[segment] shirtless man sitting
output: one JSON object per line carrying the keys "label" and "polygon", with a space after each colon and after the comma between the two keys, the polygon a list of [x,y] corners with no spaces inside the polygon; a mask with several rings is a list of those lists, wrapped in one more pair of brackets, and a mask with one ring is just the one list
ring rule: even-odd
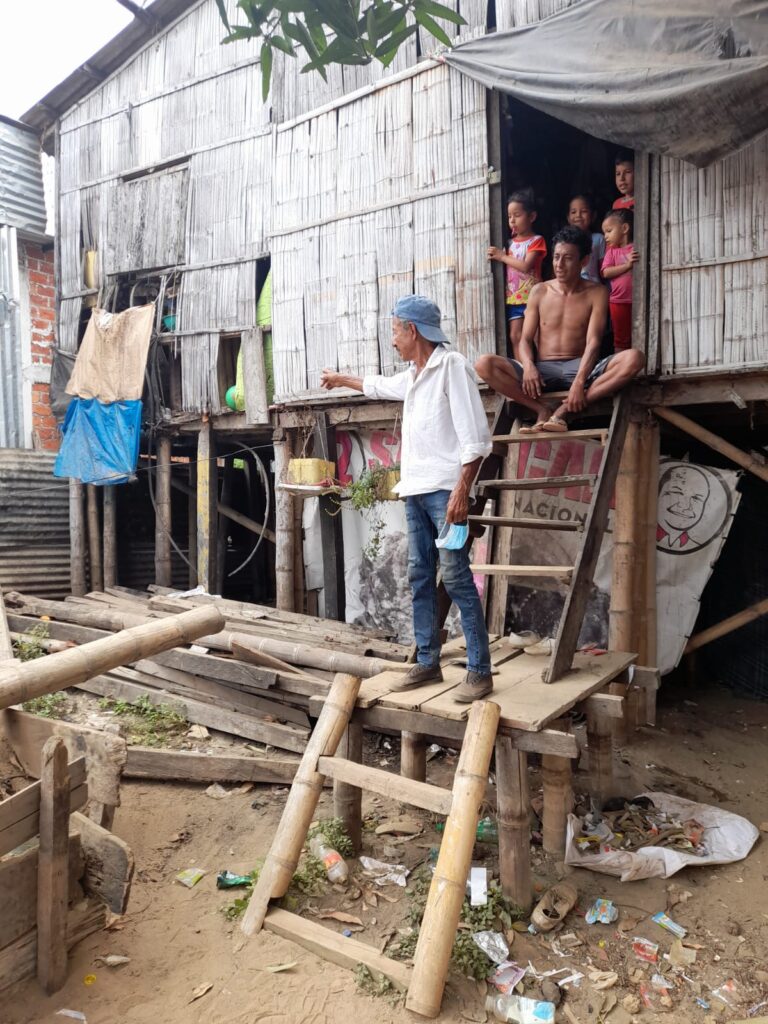
{"label": "shirtless man sitting", "polygon": [[[537,419],[533,425],[521,428],[521,433],[564,432],[568,431],[568,417],[581,412],[589,405],[613,394],[630,382],[644,367],[644,356],[632,348],[598,361],[608,310],[608,288],[581,278],[581,270],[591,253],[591,238],[585,231],[567,225],[553,237],[554,279],[536,284],[529,295],[520,345],[520,361],[486,354],[474,364],[478,375],[495,391],[535,412]],[[556,408],[542,398],[546,392],[568,390],[567,398]],[[538,331],[538,352],[534,343]]]}

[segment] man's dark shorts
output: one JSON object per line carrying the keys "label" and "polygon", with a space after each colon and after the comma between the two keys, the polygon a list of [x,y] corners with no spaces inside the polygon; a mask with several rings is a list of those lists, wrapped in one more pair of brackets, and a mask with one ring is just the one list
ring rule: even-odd
{"label": "man's dark shorts", "polygon": [[[566,360],[542,360],[535,363],[541,377],[544,392],[553,391],[565,391],[569,390],[579,370],[581,358]],[[613,356],[609,356],[598,361],[588,376],[585,385],[585,389],[598,378],[604,374]],[[523,367],[517,360],[511,359],[509,361],[515,369],[521,382],[523,378]]]}

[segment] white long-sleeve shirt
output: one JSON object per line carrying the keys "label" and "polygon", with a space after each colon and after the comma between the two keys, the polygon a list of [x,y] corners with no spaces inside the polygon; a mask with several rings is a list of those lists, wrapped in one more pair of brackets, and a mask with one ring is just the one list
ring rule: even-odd
{"label": "white long-sleeve shirt", "polygon": [[369,375],[363,379],[363,391],[367,398],[403,401],[401,463],[401,479],[396,491],[403,497],[441,490],[453,490],[460,477],[462,466],[489,456],[492,446],[486,415],[470,364],[462,355],[438,344],[418,377],[415,365],[393,376]]}

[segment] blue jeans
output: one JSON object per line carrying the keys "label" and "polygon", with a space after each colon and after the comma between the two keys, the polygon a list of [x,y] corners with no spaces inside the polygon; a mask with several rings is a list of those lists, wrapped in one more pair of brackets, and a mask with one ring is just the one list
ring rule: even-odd
{"label": "blue jeans", "polygon": [[448,594],[460,611],[462,629],[467,643],[467,666],[469,671],[487,675],[491,670],[488,634],[480,599],[470,570],[467,550],[437,549],[435,540],[444,525],[450,490],[439,491],[406,497],[406,515],[408,527],[408,578],[412,593],[414,629],[418,663],[427,666],[437,665],[440,654],[436,575],[439,560],[442,579]]}

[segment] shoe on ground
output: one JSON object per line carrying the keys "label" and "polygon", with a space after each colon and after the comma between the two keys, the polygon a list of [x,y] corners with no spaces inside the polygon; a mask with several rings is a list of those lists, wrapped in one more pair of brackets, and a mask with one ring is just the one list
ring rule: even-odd
{"label": "shoe on ground", "polygon": [[554,638],[545,638],[532,645],[524,647],[524,653],[529,655],[538,656],[547,656],[552,654],[554,650],[555,642]]}
{"label": "shoe on ground", "polygon": [[513,648],[518,649],[523,649],[529,646],[533,646],[541,641],[542,637],[534,631],[527,630],[519,633],[511,632],[507,639],[508,644]]}
{"label": "shoe on ground", "polygon": [[464,680],[456,689],[453,693],[454,700],[463,703],[469,703],[482,698],[493,691],[493,680],[490,674],[485,675],[476,672],[468,671]]}
{"label": "shoe on ground", "polygon": [[390,687],[390,692],[399,692],[420,686],[430,682],[443,681],[443,675],[439,664],[432,666],[427,666],[416,663],[411,667],[409,671],[400,677],[397,682]]}
{"label": "shoe on ground", "polygon": [[548,890],[534,909],[531,916],[531,921],[537,932],[546,932],[550,931],[563,921],[566,916],[575,905],[578,898],[577,890],[572,886],[566,883],[559,883]]}

